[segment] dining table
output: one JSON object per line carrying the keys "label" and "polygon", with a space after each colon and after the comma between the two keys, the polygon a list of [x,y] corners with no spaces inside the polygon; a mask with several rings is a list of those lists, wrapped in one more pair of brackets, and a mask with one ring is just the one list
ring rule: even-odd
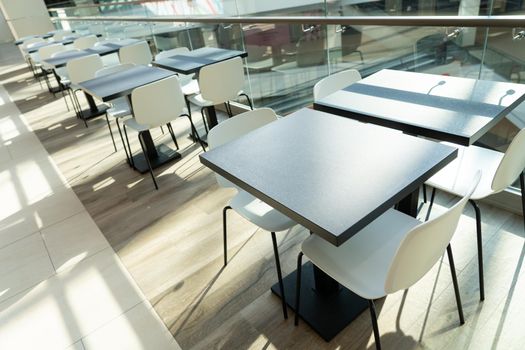
{"label": "dining table", "polygon": [[521,84],[403,71],[384,69],[327,96],[315,102],[314,109],[365,122],[400,130],[406,133],[454,143],[466,146],[471,145],[477,141],[525,99],[525,85]]}
{"label": "dining table", "polygon": [[[137,65],[127,70],[106,75],[79,83],[78,86],[86,93],[104,102],[108,102],[120,97],[127,97],[132,111],[131,95],[133,90],[138,87],[169,77],[174,75],[173,72],[163,69],[141,65]],[[141,173],[145,173],[149,171],[148,163],[145,157],[148,157],[152,168],[156,168],[168,162],[181,158],[180,153],[163,144],[156,146],[153,141],[149,130],[142,133],[146,151],[145,153],[133,156],[132,167]]]}
{"label": "dining table", "polygon": [[[151,65],[170,70],[180,74],[195,74],[198,76],[199,70],[208,65],[213,64],[237,57],[246,58],[248,53],[244,51],[207,47],[196,49],[185,53],[179,54],[153,61]],[[210,129],[218,124],[215,107],[211,106],[206,108],[206,116],[208,125]]]}
{"label": "dining table", "polygon": [[[253,131],[235,140],[199,155],[201,163],[233,183],[239,189],[250,193],[315,234],[336,246],[342,245],[375,219],[394,206],[401,211],[414,216],[420,185],[457,157],[457,148],[369,123],[365,123],[312,109],[304,108]],[[301,309],[300,317],[327,341],[332,339],[361,313],[368,308],[368,302],[340,285],[308,261],[302,269]],[[296,270],[284,278],[286,301],[291,310],[295,307]],[[281,296],[277,282],[271,289],[274,294]]]}

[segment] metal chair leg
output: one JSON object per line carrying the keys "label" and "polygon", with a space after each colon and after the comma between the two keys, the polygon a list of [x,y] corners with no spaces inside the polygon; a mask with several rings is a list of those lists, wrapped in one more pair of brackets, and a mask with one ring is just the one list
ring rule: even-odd
{"label": "metal chair leg", "polygon": [[299,322],[300,306],[300,294],[301,286],[302,266],[302,262],[303,252],[298,253],[297,263],[297,267],[296,286],[296,298],[295,309],[294,326],[298,326]]}
{"label": "metal chair leg", "polygon": [[194,140],[197,140],[201,146],[203,150],[203,152],[207,152],[206,151],[204,144],[199,136],[194,124],[190,115],[186,115],[190,121],[192,133],[194,137]]}
{"label": "metal chair leg", "polygon": [[127,129],[124,123],[123,127],[126,140],[128,148],[130,163],[130,164],[133,168],[134,164],[134,162],[132,153],[130,145],[130,142],[127,133]]}
{"label": "metal chair leg", "polygon": [[372,323],[374,334],[375,341],[377,350],[381,350],[381,346],[380,337],[377,320],[377,315],[375,305],[373,301],[374,300],[368,300],[370,313],[372,321]]}
{"label": "metal chair leg", "polygon": [[271,233],[274,253],[275,259],[278,278],[279,286],[281,295],[281,299],[284,319],[287,319],[288,317],[286,302],[285,295],[284,286],[282,278],[282,274],[280,262],[278,249],[276,237],[275,232],[272,231]]}
{"label": "metal chair leg", "polygon": [[480,301],[484,301],[485,297],[484,288],[484,281],[483,262],[482,235],[481,218],[481,214],[480,210],[478,206],[474,200],[469,200],[473,207],[474,207],[476,218],[477,245],[478,255],[478,265],[479,275],[480,297]]}
{"label": "metal chair leg", "polygon": [[227,210],[232,209],[230,206],[225,206],[223,209],[223,241],[224,261],[224,266],[226,266],[228,261],[227,256]]}
{"label": "metal chair leg", "polygon": [[451,246],[450,243],[447,247],[447,252],[452,278],[457,306],[460,323],[462,325],[465,323],[462,306],[461,300],[458,283],[457,279],[456,272]]}
{"label": "metal chair leg", "polygon": [[175,145],[177,150],[179,150],[178,142],[177,141],[174,132],[172,128],[171,123],[168,123],[166,124],[169,132]]}
{"label": "metal chair leg", "polygon": [[105,116],[109,131],[111,137],[115,152],[117,152],[117,148],[116,145],[112,131],[110,124],[109,118],[107,113],[105,113]]}
{"label": "metal chair leg", "polygon": [[436,188],[433,188],[431,194],[430,202],[428,210],[426,216],[425,221],[428,221],[430,216],[431,212],[434,202],[436,190]]}
{"label": "metal chair leg", "polygon": [[[191,117],[192,117],[191,111],[191,107],[190,102],[187,95],[184,95],[184,97],[188,112],[188,114],[187,114],[190,119],[190,121],[192,124],[192,137],[193,137],[195,141],[198,137],[197,133],[195,132],[197,130],[194,128]],[[195,131],[194,130],[195,129]]]}
{"label": "metal chair leg", "polygon": [[128,151],[122,133],[119,122],[119,118],[115,118],[115,119],[119,133],[125,153],[127,162],[130,167],[131,165],[130,156],[128,155]]}
{"label": "metal chair leg", "polygon": [[204,111],[206,107],[202,107],[201,110],[201,114],[205,130],[206,133],[208,133],[208,129],[205,116]]}
{"label": "metal chair leg", "polygon": [[246,93],[242,93],[241,95],[240,93],[240,96],[244,96],[247,100],[251,109],[252,110],[253,110],[253,106],[252,102],[250,98]]}
{"label": "metal chair leg", "polygon": [[142,132],[139,132],[138,136],[141,147],[148,166],[149,167],[149,171],[151,176],[156,190],[158,190],[158,185],[149,159],[147,155],[147,153],[142,136]]}
{"label": "metal chair leg", "polygon": [[427,203],[427,188],[425,183],[424,182],[422,186],[423,196],[423,202],[426,203]]}

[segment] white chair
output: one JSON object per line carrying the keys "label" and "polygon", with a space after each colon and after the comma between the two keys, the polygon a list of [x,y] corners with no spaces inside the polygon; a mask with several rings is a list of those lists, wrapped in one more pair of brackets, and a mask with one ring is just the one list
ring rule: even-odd
{"label": "white chair", "polygon": [[[43,76],[49,91],[55,95],[56,91],[52,88],[49,79],[49,75],[53,73],[53,67],[45,63],[44,60],[51,58],[55,53],[61,52],[66,50],[65,46],[61,44],[53,44],[40,48],[38,51],[39,62],[37,66],[41,67],[42,76]],[[58,81],[59,87],[62,92],[62,87]]]}
{"label": "white chair", "polygon": [[73,44],[76,49],[82,50],[87,49],[92,47],[97,43],[98,39],[96,35],[88,35],[86,36],[80,37],[74,40]]}
{"label": "white chair", "polygon": [[[156,189],[158,190],[158,185],[149,159],[147,155],[143,138],[143,133],[149,130],[166,124],[177,149],[179,149],[174,132],[171,126],[171,122],[181,116],[185,116],[189,119],[192,131],[196,133],[195,127],[186,109],[186,106],[177,76],[173,76],[134,89],[131,96],[134,117],[124,121],[124,132],[127,140],[129,155],[133,165],[133,159],[126,128],[129,127],[137,131],[139,140],[143,153],[148,165],[152,179]],[[205,149],[200,139],[198,139],[204,152]]]}
{"label": "white chair", "polygon": [[58,30],[53,34],[52,41],[60,41],[69,36],[73,36],[74,34],[72,31],[68,30]]}
{"label": "white chair", "polygon": [[[430,213],[434,200],[436,188],[454,195],[460,195],[464,189],[469,186],[472,175],[478,168],[482,169],[483,175],[480,184],[469,201],[475,210],[476,220],[478,264],[479,273],[480,301],[485,299],[484,287],[482,242],[481,211],[476,201],[505,190],[519,177],[522,197],[523,212],[525,216],[525,188],[523,171],[525,167],[525,127],[516,135],[505,153],[499,152],[476,146],[459,147],[458,157],[425,183],[433,188],[427,218]],[[450,144],[456,147],[459,145]]]}
{"label": "white chair", "polygon": [[152,60],[152,56],[149,45],[146,41],[142,41],[135,44],[130,45],[121,47],[119,51],[119,59],[122,64],[130,63],[140,65],[149,65]]}
{"label": "white chair", "polygon": [[25,59],[35,78],[38,78],[38,74],[35,67],[35,64],[39,61],[38,56],[38,52],[37,52],[30,54],[26,51],[28,50],[33,46],[38,43],[45,42],[45,40],[41,38],[37,37],[33,38],[32,38],[25,40],[22,45],[21,43],[21,48]]}
{"label": "white chair", "polygon": [[[131,160],[126,146],[124,140],[120,126],[119,120],[132,115],[132,113],[127,97],[120,97],[113,100],[109,101],[110,107],[106,112],[107,116],[114,118],[116,123],[125,153],[128,164],[131,164]],[[99,77],[115,73],[125,71],[135,66],[132,64],[120,64],[117,65],[100,69],[95,72],[95,77]],[[110,123],[109,119],[107,119],[109,131],[112,134]]]}
{"label": "white chair", "polygon": [[[224,265],[227,265],[227,210],[232,209],[246,219],[264,230],[271,232],[279,285],[282,298],[282,306],[284,318],[287,319],[287,311],[277,243],[275,232],[286,230],[296,225],[296,223],[270,206],[243,190],[238,188],[232,183],[221,176],[216,175],[217,181],[221,187],[230,188],[235,188],[238,192],[223,209],[223,223]],[[274,111],[268,108],[263,108],[246,112],[238,115],[223,122],[211,129],[208,135],[208,142],[210,149],[220,146],[269,123],[275,122],[277,118]]]}
{"label": "white chair", "polygon": [[338,248],[314,234],[303,241],[297,262],[297,277],[295,325],[297,325],[300,312],[300,293],[302,258],[303,254],[310,259],[312,263],[328,275],[359,296],[368,300],[377,350],[381,348],[374,300],[398,291],[407,289],[421,279],[434,265],[446,250],[448,256],[460,322],[465,323],[450,242],[457,228],[458,223],[466,203],[478,185],[481,175],[479,170],[470,181],[470,187],[462,199],[445,213],[429,221],[422,223],[414,218],[393,209],[388,210]]}
{"label": "white chair", "polygon": [[253,107],[250,97],[242,91],[245,79],[242,60],[239,56],[228,60],[205,66],[199,71],[199,84],[201,93],[189,98],[191,102],[201,107],[201,112],[206,131],[208,131],[204,117],[204,109],[219,104],[224,103],[229,115],[233,116],[229,107],[229,101],[237,99],[240,95],[246,97],[252,111]]}
{"label": "white chair", "polygon": [[[194,79],[194,74],[185,75],[183,74],[178,74],[179,80],[183,94],[186,96],[189,96],[194,94],[198,94],[200,91],[198,81]],[[179,47],[172,49],[163,51],[159,53],[155,56],[155,60],[157,60],[176,55],[181,54],[185,54],[191,51],[186,47]]]}
{"label": "white chair", "polygon": [[[70,99],[72,105],[75,106],[75,102],[73,101],[73,97],[71,89],[71,82],[68,75],[66,67],[61,67],[59,68],[55,68],[55,72],[59,80],[59,83],[62,89],[69,95]],[[64,55],[69,55],[73,51],[80,51],[76,49],[71,49],[73,50],[68,50],[56,52],[51,55],[51,58],[58,58]],[[69,106],[67,106],[67,107],[69,111]]]}
{"label": "white chair", "polygon": [[361,76],[358,70],[352,69],[348,69],[350,70],[341,71],[330,75],[322,79],[314,85],[313,93],[315,102],[358,81],[361,80]]}

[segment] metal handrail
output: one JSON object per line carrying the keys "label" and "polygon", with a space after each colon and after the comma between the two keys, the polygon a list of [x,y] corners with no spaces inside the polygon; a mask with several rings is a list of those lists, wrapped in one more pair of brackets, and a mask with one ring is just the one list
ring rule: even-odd
{"label": "metal handrail", "polygon": [[107,3],[99,3],[85,4],[81,4],[74,6],[60,7],[50,8],[46,9],[51,12],[55,12],[63,10],[67,10],[79,8],[84,8],[105,7],[123,5],[131,5],[144,3],[157,2],[161,2],[158,0],[134,0],[132,1],[126,1]]}
{"label": "metal handrail", "polygon": [[370,25],[393,26],[430,26],[441,27],[445,26],[468,27],[522,27],[525,22],[525,16],[519,16],[258,16],[252,17],[230,16],[221,17],[213,16],[157,16],[153,17],[133,16],[90,16],[68,17],[53,17],[52,21],[101,21],[124,22],[175,22],[221,24],[222,23],[240,23],[245,24],[280,23],[334,25]]}

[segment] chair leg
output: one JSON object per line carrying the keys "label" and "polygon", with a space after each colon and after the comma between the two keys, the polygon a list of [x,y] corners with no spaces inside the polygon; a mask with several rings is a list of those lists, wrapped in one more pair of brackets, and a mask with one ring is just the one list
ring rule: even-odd
{"label": "chair leg", "polygon": [[202,109],[201,107],[201,114],[204,126],[206,133],[208,133],[208,129],[205,116],[204,112],[205,108],[204,106]]}
{"label": "chair leg", "polygon": [[430,216],[434,201],[436,192],[436,188],[433,188],[431,194],[430,202],[428,210],[426,216],[425,221],[428,221]]}
{"label": "chair leg", "polygon": [[115,152],[117,152],[117,148],[116,145],[112,131],[108,115],[109,114],[105,113],[105,116],[109,131],[111,137]]}
{"label": "chair leg", "polygon": [[377,315],[375,305],[373,301],[374,300],[368,300],[370,313],[371,317],[374,334],[375,341],[377,350],[381,350],[381,346],[380,337],[377,320]]}
{"label": "chair leg", "polygon": [[134,162],[133,157],[131,150],[130,143],[127,132],[127,129],[124,123],[123,129],[124,127],[124,132],[127,144],[129,154],[130,164],[132,166],[134,166]]}
{"label": "chair leg", "polygon": [[521,208],[523,216],[523,223],[525,227],[525,175],[523,175],[523,171],[520,175],[520,179],[521,195]]}
{"label": "chair leg", "polygon": [[229,118],[231,118],[232,117],[232,113],[228,102],[225,102],[224,105]]}
{"label": "chair leg", "polygon": [[447,247],[447,253],[451,272],[455,295],[460,323],[462,325],[465,323],[462,306],[461,300],[458,283],[457,279],[456,272],[451,246],[450,243]]}
{"label": "chair leg", "polygon": [[224,266],[226,266],[228,261],[227,256],[227,210],[232,209],[230,206],[225,206],[223,209],[223,241],[224,261]]}
{"label": "chair leg", "polygon": [[303,252],[298,253],[297,263],[297,267],[296,286],[296,298],[295,309],[294,326],[298,326],[299,321],[300,307],[300,294],[301,286],[302,266],[302,262]]}
{"label": "chair leg", "polygon": [[251,109],[252,110],[253,110],[253,106],[252,102],[250,98],[246,93],[242,93],[241,95],[240,93],[240,96],[244,96],[247,100],[247,102],[248,102]]}
{"label": "chair leg", "polygon": [[70,111],[70,108],[67,102],[65,90],[66,89],[62,86],[61,85],[60,91],[64,100],[64,101],[66,105],[67,110]]}
{"label": "chair leg", "polygon": [[170,134],[175,145],[177,150],[179,150],[179,146],[175,136],[174,132],[172,128],[171,123],[167,123],[167,127]]}
{"label": "chair leg", "polygon": [[142,132],[139,132],[139,135],[138,135],[142,150],[148,166],[149,168],[150,174],[151,176],[156,190],[158,190],[158,185],[156,181],[150,161],[147,155],[147,152],[145,147],[144,142],[142,138]]}
{"label": "chair leg", "polygon": [[162,126],[160,126],[161,131],[163,135],[165,134],[164,130]]}
{"label": "chair leg", "polygon": [[427,203],[427,188],[425,183],[424,182],[422,186],[423,196],[423,202],[426,203]]}
{"label": "chair leg", "polygon": [[475,209],[476,219],[477,242],[478,258],[479,281],[480,291],[480,301],[484,301],[485,297],[484,288],[484,281],[483,262],[482,239],[481,215],[480,209],[474,200],[469,200],[469,201]]}
{"label": "chair leg", "polygon": [[119,133],[122,143],[124,151],[125,151],[126,158],[128,165],[132,166],[131,165],[130,156],[129,158],[128,152],[120,126],[119,122],[119,118],[115,118],[116,123]]}
{"label": "chair leg", "polygon": [[197,131],[190,115],[186,115],[190,121],[192,133],[194,137],[194,140],[197,140],[201,146],[203,150],[203,152],[207,152],[206,151],[205,147]]}
{"label": "chair leg", "polygon": [[288,317],[286,302],[285,295],[284,286],[282,278],[282,274],[280,262],[278,249],[276,237],[275,232],[272,231],[271,233],[274,253],[275,259],[278,278],[279,286],[281,295],[281,299],[284,319],[287,319]]}
{"label": "chair leg", "polygon": [[191,107],[190,102],[187,95],[184,95],[184,97],[187,109],[188,110],[188,114],[187,114],[192,124],[192,135],[195,141],[198,137],[198,134],[196,133],[196,129],[195,129],[191,118],[192,116],[191,111]]}

